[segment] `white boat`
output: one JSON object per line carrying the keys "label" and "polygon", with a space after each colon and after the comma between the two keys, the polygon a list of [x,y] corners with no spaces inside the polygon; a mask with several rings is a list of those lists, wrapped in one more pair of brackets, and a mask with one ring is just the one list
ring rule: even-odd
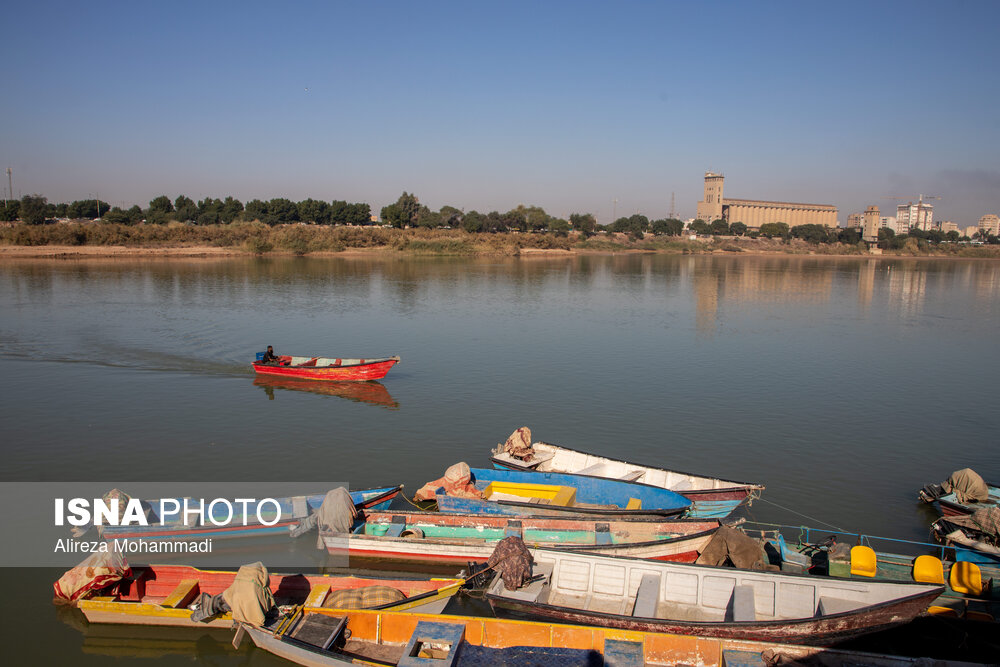
{"label": "white boat", "polygon": [[910,622],[945,590],[941,585],[816,577],[807,575],[717,567],[582,554],[552,550],[535,550],[532,577],[527,585],[511,592],[498,574],[485,593],[494,609],[553,621],[633,630],[761,641],[827,645]]}
{"label": "white boat", "polygon": [[741,505],[758,496],[765,489],[764,485],[696,475],[689,473],[650,466],[576,450],[544,442],[537,442],[532,444],[533,454],[529,459],[521,460],[504,451],[502,444],[492,452],[491,462],[495,468],[525,471],[568,473],[637,482],[670,490],[686,497],[693,505],[686,516],[697,518],[725,518]]}

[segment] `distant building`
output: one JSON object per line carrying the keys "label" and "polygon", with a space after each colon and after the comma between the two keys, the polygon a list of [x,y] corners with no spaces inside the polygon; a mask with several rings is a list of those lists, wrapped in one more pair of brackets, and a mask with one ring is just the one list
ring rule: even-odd
{"label": "distant building", "polygon": [[898,219],[892,216],[882,216],[880,220],[880,227],[890,229],[897,234],[905,233],[906,230],[900,230]]}
{"label": "distant building", "polygon": [[1000,216],[993,214],[988,214],[983,216],[979,220],[978,229],[981,231],[985,231],[996,236],[1000,236]]}
{"label": "distant building", "polygon": [[933,217],[933,206],[920,201],[916,205],[911,202],[897,206],[897,216],[898,225],[905,231],[915,228],[925,231],[929,231],[932,227]]}
{"label": "distant building", "polygon": [[872,243],[877,243],[878,239],[878,233],[881,226],[881,217],[879,208],[873,205],[866,208],[863,218],[863,223],[862,238],[865,242]]}
{"label": "distant building", "polygon": [[942,221],[940,224],[940,228],[942,232],[947,233],[950,231],[954,231],[959,232],[958,224],[950,221]]}
{"label": "distant building", "polygon": [[782,222],[792,227],[805,224],[817,224],[829,227],[837,227],[837,208],[831,205],[740,199],[728,199],[724,197],[724,175],[706,171],[704,185],[704,199],[698,202],[696,217],[710,223],[716,219],[724,219],[727,223],[742,222],[750,229],[759,229],[763,223]]}
{"label": "distant building", "polygon": [[848,215],[846,226],[846,229],[853,229],[856,231],[860,232],[862,228],[864,219],[864,214],[860,213],[852,213]]}
{"label": "distant building", "polygon": [[980,229],[976,226],[970,226],[966,227],[963,235],[970,238],[974,236]]}

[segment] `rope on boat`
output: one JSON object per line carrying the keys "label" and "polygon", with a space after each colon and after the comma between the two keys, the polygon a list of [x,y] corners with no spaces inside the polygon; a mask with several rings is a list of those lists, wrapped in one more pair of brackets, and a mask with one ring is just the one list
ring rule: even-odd
{"label": "rope on boat", "polygon": [[834,525],[811,516],[802,513],[787,507],[781,505],[771,500],[762,497],[758,499],[762,502],[768,503],[782,509],[817,523],[822,524],[835,530],[842,533],[846,533],[847,531]]}

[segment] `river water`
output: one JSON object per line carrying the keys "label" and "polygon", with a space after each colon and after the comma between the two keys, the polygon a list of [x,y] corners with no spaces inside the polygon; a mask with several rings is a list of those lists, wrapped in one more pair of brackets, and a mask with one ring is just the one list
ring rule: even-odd
{"label": "river water", "polygon": [[[6,261],[0,265],[0,379],[5,413],[1,481],[149,480],[153,481],[344,480],[356,488],[403,483],[410,493],[457,461],[487,466],[488,450],[520,426],[530,426],[536,439],[680,470],[767,484],[765,494],[746,512],[750,519],[841,528],[907,539],[925,540],[932,514],[914,500],[917,489],[966,466],[999,480],[1000,262],[878,258],[598,255],[551,258],[476,259],[252,258],[216,260]],[[285,664],[258,651],[227,652],[227,635],[80,627],[80,616],[58,613],[49,603],[53,571],[3,570],[5,630],[17,632],[15,654],[42,663],[105,664]],[[281,354],[363,357],[400,355],[402,360],[381,383],[328,391],[255,381],[249,362],[270,343]]]}

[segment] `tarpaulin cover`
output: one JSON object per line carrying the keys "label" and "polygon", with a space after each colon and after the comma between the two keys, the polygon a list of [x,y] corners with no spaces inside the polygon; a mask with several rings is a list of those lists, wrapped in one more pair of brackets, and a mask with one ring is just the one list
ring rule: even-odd
{"label": "tarpaulin cover", "polygon": [[530,577],[533,561],[533,557],[521,538],[515,536],[511,536],[503,539],[498,543],[487,562],[487,566],[493,569],[500,574],[506,588],[511,591],[519,589]]}
{"label": "tarpaulin cover", "polygon": [[948,522],[961,526],[973,529],[982,533],[993,540],[994,542],[1000,539],[1000,508],[994,506],[975,510],[972,514],[965,516],[950,516],[946,518]]}
{"label": "tarpaulin cover", "polygon": [[513,432],[502,446],[498,445],[500,451],[505,452],[514,458],[520,460],[525,461],[531,458],[534,454],[531,438],[531,430],[527,427],[520,427]]}
{"label": "tarpaulin cover", "polygon": [[980,502],[987,500],[989,496],[989,489],[983,478],[970,468],[966,468],[955,472],[946,481],[942,483],[942,487],[946,493],[954,493],[959,503]]}
{"label": "tarpaulin cover", "polygon": [[357,510],[348,490],[343,487],[338,487],[327,493],[317,513],[317,526],[320,531],[326,531],[338,533],[349,533],[357,516]]}
{"label": "tarpaulin cover", "polygon": [[260,561],[252,564],[241,566],[233,582],[223,593],[223,597],[231,609],[234,621],[248,623],[252,625],[259,626],[263,624],[267,613],[276,605],[269,587],[269,576],[266,568]]}
{"label": "tarpaulin cover", "polygon": [[437,488],[444,487],[446,495],[467,498],[482,498],[482,494],[471,482],[471,472],[467,463],[462,462],[449,467],[443,477],[426,484],[415,493],[415,500],[435,500]]}
{"label": "tarpaulin cover", "polygon": [[736,568],[761,570],[766,569],[768,561],[763,547],[759,541],[748,536],[740,530],[727,526],[721,526],[716,532],[709,543],[696,560],[697,564],[716,566],[725,565],[728,559]]}
{"label": "tarpaulin cover", "polygon": [[88,592],[99,590],[117,582],[123,578],[131,576],[131,570],[126,558],[117,548],[114,542],[108,542],[109,550],[105,552],[94,552],[79,565],[66,572],[54,585],[55,602],[61,604],[73,604]]}
{"label": "tarpaulin cover", "polygon": [[332,591],[322,605],[327,608],[340,609],[365,609],[394,603],[405,599],[406,595],[397,589],[382,585],[370,586]]}

